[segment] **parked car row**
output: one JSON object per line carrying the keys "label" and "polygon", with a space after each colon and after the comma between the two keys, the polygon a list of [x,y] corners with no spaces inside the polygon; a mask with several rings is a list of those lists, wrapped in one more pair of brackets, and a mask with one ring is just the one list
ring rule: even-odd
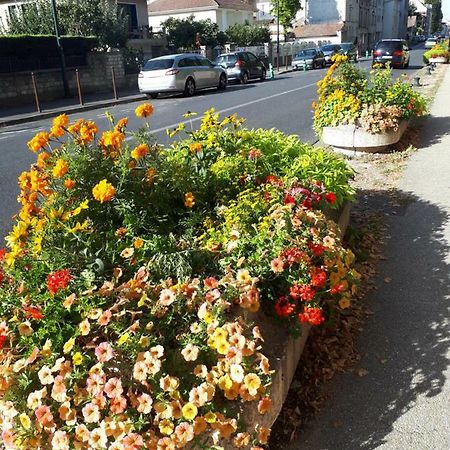
{"label": "parked car row", "polygon": [[251,52],[234,52],[219,55],[214,63],[200,54],[191,53],[168,55],[148,60],[141,70],[138,76],[138,84],[140,92],[145,94],[154,99],[161,93],[177,93],[182,92],[186,96],[193,96],[197,90],[215,87],[220,90],[225,90],[229,81],[235,81],[245,84],[251,79],[257,78],[262,81],[266,79],[267,69],[263,61]]}
{"label": "parked car row", "polygon": [[327,65],[332,65],[332,57],[336,54],[343,54],[347,56],[350,62],[351,61],[357,62],[357,51],[355,45],[352,43],[342,43],[340,44],[331,44],[325,45],[319,48],[308,48],[301,51],[293,57],[292,65],[294,70],[298,70],[305,67],[309,69],[323,68]]}

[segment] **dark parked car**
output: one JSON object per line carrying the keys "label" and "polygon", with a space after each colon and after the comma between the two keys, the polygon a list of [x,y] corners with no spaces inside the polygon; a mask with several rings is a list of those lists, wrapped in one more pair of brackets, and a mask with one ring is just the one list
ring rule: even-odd
{"label": "dark parked car", "polygon": [[323,53],[325,57],[325,60],[326,64],[332,64],[331,58],[336,54],[341,53],[341,46],[337,44],[329,44],[321,47],[320,49]]}
{"label": "dark parked car", "polygon": [[306,64],[306,67],[312,69],[317,68],[321,68],[325,67],[325,60],[324,55],[321,51],[314,48],[308,48],[310,49],[305,49],[301,51],[296,55],[294,57],[292,61],[292,65],[294,70],[298,70],[303,68]]}
{"label": "dark parked car", "polygon": [[342,53],[348,57],[348,61],[352,61],[357,62],[357,51],[356,46],[352,43],[342,43],[340,44],[341,48],[341,53]]}
{"label": "dark parked car", "polygon": [[258,78],[262,80],[266,79],[267,69],[262,60],[252,53],[247,51],[241,51],[237,52],[222,54],[217,57],[215,61],[216,64],[223,67],[226,71],[229,81],[235,80],[240,82],[243,84],[247,83],[249,79]]}
{"label": "dark parked car", "polygon": [[410,49],[407,42],[405,40],[397,39],[386,39],[378,42],[375,46],[373,53],[373,60],[372,65],[379,64],[385,65],[390,62],[391,67],[401,68],[405,68],[409,66],[410,58]]}

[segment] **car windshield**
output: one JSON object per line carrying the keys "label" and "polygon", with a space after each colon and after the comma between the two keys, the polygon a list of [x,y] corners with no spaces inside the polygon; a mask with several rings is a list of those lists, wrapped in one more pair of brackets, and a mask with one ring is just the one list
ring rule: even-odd
{"label": "car windshield", "polygon": [[307,49],[303,50],[298,54],[297,53],[297,57],[314,56],[316,52],[314,49]]}
{"label": "car windshield", "polygon": [[143,71],[147,71],[164,70],[171,68],[173,66],[174,60],[173,58],[166,58],[164,59],[155,59],[147,61],[143,68]]}
{"label": "car windshield", "polygon": [[345,43],[341,44],[341,48],[345,51],[349,50],[350,48],[351,50],[352,44],[343,44]]}
{"label": "car windshield", "polygon": [[324,51],[333,51],[337,49],[339,47],[335,45],[325,45],[327,46],[323,46],[322,49]]}
{"label": "car windshield", "polygon": [[377,50],[387,51],[391,51],[402,48],[402,43],[398,41],[382,41],[377,44],[376,47]]}
{"label": "car windshield", "polygon": [[219,64],[230,63],[236,63],[237,59],[237,56],[234,54],[230,54],[232,55],[220,55],[220,56],[216,58],[215,63],[221,65]]}

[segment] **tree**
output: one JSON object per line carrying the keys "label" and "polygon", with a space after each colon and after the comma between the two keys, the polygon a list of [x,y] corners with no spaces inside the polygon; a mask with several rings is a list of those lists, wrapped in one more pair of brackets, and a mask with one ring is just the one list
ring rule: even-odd
{"label": "tree", "polygon": [[261,44],[268,42],[271,40],[269,28],[265,27],[260,27],[255,25],[245,24],[236,24],[228,28],[226,32],[229,41],[239,46],[249,46]]}
{"label": "tree", "polygon": [[292,27],[292,24],[298,11],[302,9],[300,0],[271,0],[272,7],[271,14],[279,18],[279,22],[283,27],[286,34],[287,29]]}
{"label": "tree", "polygon": [[185,19],[178,19],[171,17],[162,23],[161,25],[168,38],[168,42],[176,48],[183,48],[187,49],[194,48],[200,43],[200,45],[208,45],[215,46],[223,40],[223,36],[219,31],[218,25],[209,19],[205,20],[195,21],[193,14],[191,16]]}
{"label": "tree", "polygon": [[442,4],[441,0],[426,0],[426,3],[432,5],[431,31],[431,33],[434,33],[441,30],[442,28],[442,20],[443,16],[442,11]]}
{"label": "tree", "polygon": [[[127,22],[125,17],[119,13],[116,3],[105,0],[61,0],[56,3],[61,35],[94,36],[98,37],[100,45],[104,47],[123,47],[127,39]],[[50,0],[30,0],[10,15],[7,26],[7,34],[54,34],[54,25]]]}

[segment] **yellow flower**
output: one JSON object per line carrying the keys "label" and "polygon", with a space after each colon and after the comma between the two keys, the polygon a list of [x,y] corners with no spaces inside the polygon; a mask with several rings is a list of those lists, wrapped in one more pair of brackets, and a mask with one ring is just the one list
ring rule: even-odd
{"label": "yellow flower", "polygon": [[202,144],[199,142],[195,142],[191,144],[190,144],[189,148],[192,153],[197,153],[201,151],[202,151]]}
{"label": "yellow flower", "polygon": [[149,116],[153,113],[154,108],[153,107],[150,103],[142,103],[144,104],[138,106],[135,110],[135,113],[137,117],[141,118],[145,118]]}
{"label": "yellow flower", "polygon": [[149,167],[146,172],[146,182],[149,183],[149,184],[153,182],[156,172],[154,168],[150,167]]}
{"label": "yellow flower", "polygon": [[210,312],[206,312],[203,318],[203,321],[207,324],[213,323],[212,322],[214,318],[214,317]]}
{"label": "yellow flower", "polygon": [[159,429],[162,434],[169,435],[173,433],[174,429],[174,423],[167,419],[163,419],[159,424]]}
{"label": "yellow flower", "polygon": [[144,243],[143,239],[141,238],[136,238],[134,241],[134,247],[137,249],[142,248],[142,247]]}
{"label": "yellow flower", "polygon": [[184,194],[184,203],[186,207],[191,208],[195,205],[195,198],[191,191],[189,192]]}
{"label": "yellow flower", "polygon": [[64,135],[64,130],[67,126],[69,122],[69,117],[64,113],[54,118],[51,130],[51,136],[60,137]]}
{"label": "yellow flower", "polygon": [[247,374],[244,378],[244,385],[246,386],[250,393],[252,395],[256,394],[257,391],[261,385],[261,381],[258,375],[257,375],[253,373],[249,373],[251,374]]}
{"label": "yellow flower", "polygon": [[76,208],[72,211],[71,216],[75,216],[81,213],[82,210],[88,209],[89,200],[86,199]]}
{"label": "yellow flower", "polygon": [[125,333],[121,335],[119,339],[117,341],[118,345],[122,345],[127,342],[130,336],[128,332],[125,332]]}
{"label": "yellow flower", "polygon": [[183,406],[182,411],[183,417],[187,420],[192,420],[197,416],[198,412],[198,410],[196,406],[192,403],[187,403]]}
{"label": "yellow flower", "polygon": [[146,156],[149,152],[149,148],[147,144],[141,144],[137,146],[131,151],[131,157],[137,160]]}
{"label": "yellow flower", "polygon": [[48,132],[38,132],[27,144],[29,148],[29,149],[36,153],[48,144],[50,136]]}
{"label": "yellow flower", "polygon": [[42,348],[41,353],[42,356],[47,357],[51,356],[52,352],[52,344],[51,340],[47,339]]}
{"label": "yellow flower", "polygon": [[96,184],[92,190],[93,196],[96,200],[102,203],[109,201],[115,196],[116,190],[112,184],[105,179]]}
{"label": "yellow flower", "polygon": [[70,352],[73,348],[75,344],[75,338],[71,338],[64,344],[63,349],[63,351],[65,354]]}
{"label": "yellow flower", "polygon": [[76,366],[81,365],[83,361],[83,355],[79,352],[77,352],[73,355],[72,359],[73,365]]}
{"label": "yellow flower", "polygon": [[19,415],[19,420],[23,428],[25,428],[27,431],[30,427],[31,423],[31,421],[28,415],[24,413],[23,413]]}
{"label": "yellow flower", "polygon": [[53,176],[57,178],[61,178],[62,177],[67,173],[68,169],[68,162],[63,159],[58,159],[55,165],[52,170]]}
{"label": "yellow flower", "polygon": [[229,375],[224,375],[226,376],[222,376],[219,380],[219,382],[218,384],[221,390],[222,389],[224,391],[231,389],[233,382],[230,377]]}
{"label": "yellow flower", "polygon": [[216,414],[210,411],[204,416],[206,422],[211,424],[216,422],[217,418]]}

